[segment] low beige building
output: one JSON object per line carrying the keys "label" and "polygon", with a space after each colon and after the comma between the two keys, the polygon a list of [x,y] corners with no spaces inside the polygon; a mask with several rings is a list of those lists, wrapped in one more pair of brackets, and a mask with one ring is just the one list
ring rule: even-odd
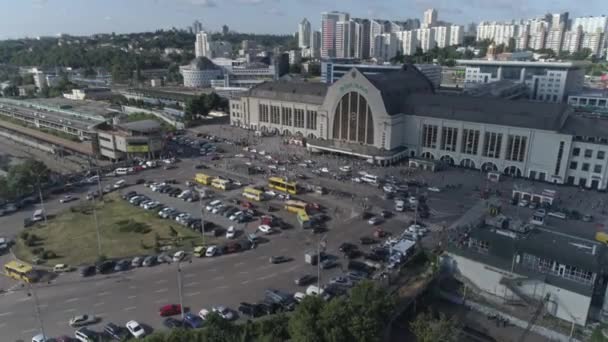
{"label": "low beige building", "polygon": [[134,122],[121,124],[112,126],[108,124],[98,126],[99,151],[102,156],[114,160],[118,160],[127,159],[135,157],[152,158],[157,157],[162,150],[163,146],[163,132],[160,123],[154,120],[143,120]]}

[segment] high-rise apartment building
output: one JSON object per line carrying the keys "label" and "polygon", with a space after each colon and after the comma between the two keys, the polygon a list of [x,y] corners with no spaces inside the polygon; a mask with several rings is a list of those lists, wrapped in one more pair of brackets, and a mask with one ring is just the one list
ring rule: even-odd
{"label": "high-rise apartment building", "polygon": [[544,49],[546,40],[547,32],[543,30],[541,31],[535,32],[530,34],[529,42],[528,46],[530,49],[537,50]]}
{"label": "high-rise apartment building", "polygon": [[361,59],[368,59],[370,56],[370,21],[367,19],[354,18],[352,19],[354,27],[354,58]]}
{"label": "high-rise apartment building", "polygon": [[582,33],[595,33],[599,31],[603,33],[608,32],[608,17],[603,15],[602,16],[598,16],[578,17],[573,20],[572,27],[575,28],[581,25]]}
{"label": "high-rise apartment building", "polygon": [[450,45],[450,26],[436,26],[438,27],[434,27],[435,41],[437,45],[437,47],[442,48],[444,48]]}
{"label": "high-rise apartment building", "polygon": [[464,40],[464,26],[460,25],[452,25],[450,28],[450,34],[449,45],[452,46],[458,45],[462,45]]}
{"label": "high-rise apartment building", "polygon": [[336,57],[336,27],[337,23],[343,21],[348,21],[350,18],[350,14],[343,12],[334,11],[330,12],[323,12],[321,22],[321,58],[329,58]]}
{"label": "high-rise apartment building", "polygon": [[426,52],[434,48],[435,46],[435,37],[434,28],[424,28],[416,30],[416,37],[418,41],[420,46],[424,52]]}
{"label": "high-rise apartment building", "polygon": [[569,15],[568,11],[563,13],[560,13],[552,14],[551,21],[551,29],[557,29],[561,27],[563,30],[568,29]]}
{"label": "high-rise apartment building", "polygon": [[375,36],[374,46],[375,56],[373,57],[380,59],[384,61],[388,61],[392,58],[396,56],[399,49],[399,46],[397,36],[395,33],[384,33]]}
{"label": "high-rise apartment building", "polygon": [[369,52],[370,57],[380,57],[378,53],[375,50],[376,42],[376,36],[384,33],[391,32],[391,22],[387,20],[373,19],[370,22],[370,54]]}
{"label": "high-rise apartment building", "polygon": [[552,50],[557,53],[562,50],[562,45],[564,37],[564,31],[563,26],[554,28],[548,31],[546,38],[545,44],[545,48]]}
{"label": "high-rise apartment building", "polygon": [[598,33],[584,33],[581,44],[581,49],[587,48],[590,49],[592,54],[598,56],[602,54],[602,49],[604,45],[605,39],[605,34],[597,32]]}
{"label": "high-rise apartment building", "polygon": [[581,47],[582,40],[583,34],[582,27],[579,25],[572,30],[565,32],[564,36],[564,40],[562,46],[562,51],[566,51],[570,53],[574,53],[579,51]]}
{"label": "high-rise apartment building", "polygon": [[415,54],[418,44],[418,40],[416,36],[416,30],[409,30],[407,31],[403,31],[396,33],[397,39],[401,46],[400,50],[403,54],[407,56]]}
{"label": "high-rise apartment building", "polygon": [[310,44],[311,36],[311,25],[309,21],[305,18],[299,23],[298,28],[298,46],[302,49],[310,47],[311,43]]}
{"label": "high-rise apartment building", "polygon": [[350,20],[346,21],[341,21],[336,23],[336,58],[354,58],[355,50],[355,40],[356,36],[355,31],[355,22]]}
{"label": "high-rise apartment building", "polygon": [[212,58],[210,50],[209,41],[209,37],[207,33],[203,31],[199,31],[201,32],[196,33],[195,50],[195,57],[203,57]]}
{"label": "high-rise apartment building", "polygon": [[432,8],[431,9],[427,9],[424,13],[422,28],[429,28],[434,26],[437,24],[438,14],[436,10]]}
{"label": "high-rise apartment building", "polygon": [[196,34],[204,30],[203,29],[202,23],[197,20],[196,19],[193,23],[192,28],[192,33]]}

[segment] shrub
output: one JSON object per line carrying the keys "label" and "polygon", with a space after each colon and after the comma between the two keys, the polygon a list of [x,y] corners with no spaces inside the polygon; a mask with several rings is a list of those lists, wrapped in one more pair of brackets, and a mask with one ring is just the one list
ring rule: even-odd
{"label": "shrub", "polygon": [[57,256],[55,252],[48,250],[46,251],[44,251],[43,255],[42,253],[42,258],[45,259],[52,259],[57,258]]}
{"label": "shrub", "polygon": [[133,220],[122,220],[116,223],[119,227],[119,231],[124,232],[132,232],[136,233],[145,234],[151,231],[148,224],[142,222],[138,222]]}
{"label": "shrub", "polygon": [[32,253],[35,255],[40,255],[44,252],[44,248],[40,247],[36,248],[34,248],[32,249]]}
{"label": "shrub", "polygon": [[25,231],[20,234],[20,238],[24,241],[27,241],[29,236],[29,233]]}

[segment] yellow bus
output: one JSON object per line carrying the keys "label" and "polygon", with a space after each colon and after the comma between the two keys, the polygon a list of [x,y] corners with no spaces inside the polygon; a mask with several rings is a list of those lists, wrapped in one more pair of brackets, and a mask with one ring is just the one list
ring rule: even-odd
{"label": "yellow bus", "polygon": [[245,187],[242,196],[250,200],[261,201],[265,200],[264,199],[264,192],[261,190],[256,189],[251,187]]}
{"label": "yellow bus", "polygon": [[231,184],[229,180],[222,179],[218,178],[214,178],[211,182],[211,186],[217,189],[224,190],[229,190],[230,188],[230,184]]}
{"label": "yellow bus", "polygon": [[605,244],[608,244],[608,233],[602,232],[597,232],[595,236],[596,241],[601,242]]}
{"label": "yellow bus", "polygon": [[306,229],[311,227],[312,223],[310,219],[310,218],[306,212],[307,211],[299,211],[297,214],[297,219],[300,224],[301,228],[302,228]]}
{"label": "yellow bus", "polygon": [[200,184],[205,185],[210,185],[212,181],[213,177],[205,174],[199,173],[198,172],[195,176],[195,181]]}
{"label": "yellow bus", "polygon": [[305,202],[297,200],[289,200],[285,202],[285,206],[284,208],[289,212],[298,214],[298,213],[302,212],[306,213],[306,210],[308,206],[309,205]]}
{"label": "yellow bus", "polygon": [[298,194],[297,193],[297,183],[295,182],[290,182],[283,178],[277,177],[270,177],[268,181],[268,186],[269,188],[294,195]]}
{"label": "yellow bus", "polygon": [[27,282],[35,282],[37,279],[36,273],[33,268],[33,267],[27,264],[18,261],[12,260],[14,261],[10,261],[4,265],[4,269],[5,275],[15,279],[20,280]]}

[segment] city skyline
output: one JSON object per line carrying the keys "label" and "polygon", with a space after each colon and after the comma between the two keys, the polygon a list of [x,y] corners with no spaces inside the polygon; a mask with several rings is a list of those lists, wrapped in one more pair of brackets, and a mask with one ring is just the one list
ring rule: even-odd
{"label": "city skyline", "polygon": [[183,29],[197,19],[201,21],[205,29],[218,32],[224,23],[236,31],[258,33],[293,34],[299,22],[305,17],[310,21],[313,29],[320,29],[321,12],[334,10],[348,12],[353,17],[378,18],[397,20],[412,18],[422,19],[424,10],[432,7],[438,11],[440,20],[464,25],[472,21],[493,20],[501,21],[539,16],[548,13],[568,11],[572,17],[602,14],[605,9],[600,0],[587,1],[583,10],[574,0],[548,1],[502,0],[490,2],[479,0],[463,0],[450,2],[442,0],[417,0],[405,8],[397,0],[388,0],[370,5],[368,1],[358,0],[323,1],[283,0],[140,0],[121,1],[115,0],[78,2],[71,0],[28,0],[16,3],[4,4],[0,17],[0,39],[47,36],[63,33],[77,35],[114,32],[119,33],[149,31],[174,27]]}

